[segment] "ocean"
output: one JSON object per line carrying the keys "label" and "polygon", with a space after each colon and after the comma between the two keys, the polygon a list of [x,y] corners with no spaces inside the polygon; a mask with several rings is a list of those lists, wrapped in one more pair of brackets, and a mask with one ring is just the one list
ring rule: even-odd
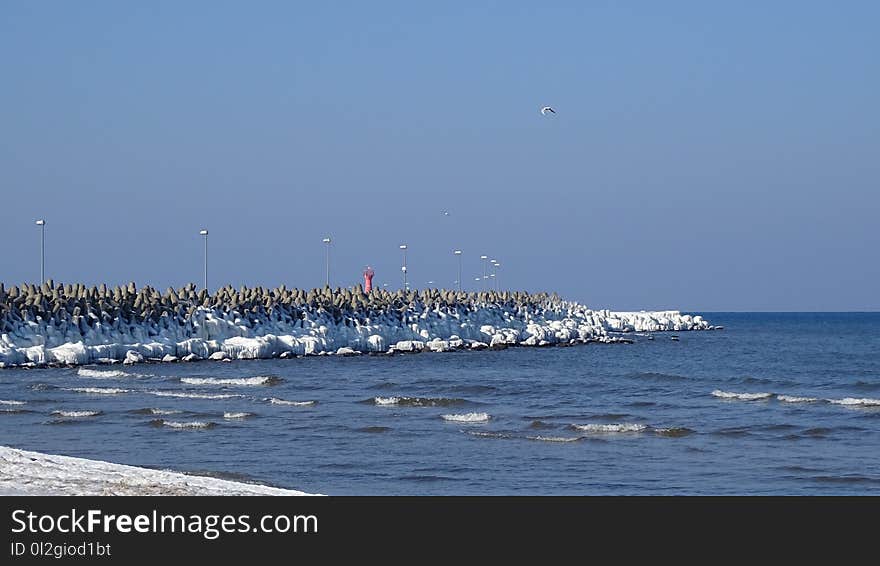
{"label": "ocean", "polygon": [[357,357],[326,356],[284,359],[0,370],[0,444],[17,448],[260,483],[331,495],[669,495],[677,494],[844,495],[880,493],[880,313],[698,313],[725,330],[675,333],[629,333],[635,343]]}

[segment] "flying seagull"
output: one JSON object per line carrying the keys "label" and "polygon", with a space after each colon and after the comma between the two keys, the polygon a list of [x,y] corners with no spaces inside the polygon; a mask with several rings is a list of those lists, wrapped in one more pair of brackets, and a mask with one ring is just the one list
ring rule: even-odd
{"label": "flying seagull", "polygon": [[542,115],[546,115],[548,112],[551,113],[555,114],[556,113],[554,109],[549,106],[545,106],[540,109],[540,111]]}

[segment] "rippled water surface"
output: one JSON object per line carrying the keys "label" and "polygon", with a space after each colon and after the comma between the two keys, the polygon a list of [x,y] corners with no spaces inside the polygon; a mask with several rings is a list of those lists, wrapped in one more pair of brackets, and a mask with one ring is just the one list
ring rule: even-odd
{"label": "rippled water surface", "polygon": [[707,313],[705,317],[725,330],[680,334],[630,335],[634,344],[368,357],[319,357],[284,360],[95,366],[67,369],[0,369],[0,444],[32,450],[231,478],[329,494],[852,494],[880,492],[880,314],[755,314]]}

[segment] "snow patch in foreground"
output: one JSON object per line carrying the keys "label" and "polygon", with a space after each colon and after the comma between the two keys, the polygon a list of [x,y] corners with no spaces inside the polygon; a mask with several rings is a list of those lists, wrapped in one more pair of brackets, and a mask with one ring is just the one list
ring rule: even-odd
{"label": "snow patch in foreground", "polygon": [[199,476],[192,476],[170,471],[162,471],[79,458],[52,455],[0,446],[0,495],[279,495],[286,496],[315,495],[298,491]]}

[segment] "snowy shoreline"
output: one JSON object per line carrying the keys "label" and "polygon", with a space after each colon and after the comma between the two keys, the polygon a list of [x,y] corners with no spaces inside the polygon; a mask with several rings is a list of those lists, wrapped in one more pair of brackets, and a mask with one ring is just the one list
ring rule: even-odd
{"label": "snowy shoreline", "polygon": [[362,293],[362,289],[253,289],[224,287],[212,295],[191,285],[161,294],[152,288],[120,287],[113,289],[47,283],[42,286],[0,287],[0,367],[60,365],[124,362],[282,358],[307,355],[386,353],[561,345],[629,341],[609,333],[705,330],[716,329],[701,317],[675,311],[627,312],[596,310],[543,293],[497,292],[469,293],[435,290]]}
{"label": "snowy shoreline", "polygon": [[0,496],[25,495],[184,495],[298,496],[315,495],[298,491],[200,476],[186,475],[178,472],[164,471],[73,457],[53,455],[0,446]]}

